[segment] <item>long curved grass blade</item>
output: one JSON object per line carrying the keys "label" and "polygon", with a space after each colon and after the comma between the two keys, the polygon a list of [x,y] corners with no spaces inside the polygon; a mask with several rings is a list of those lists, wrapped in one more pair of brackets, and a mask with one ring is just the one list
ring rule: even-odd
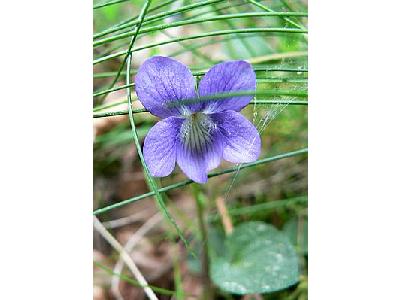
{"label": "long curved grass blade", "polygon": [[[183,12],[191,10],[196,8],[203,7],[215,3],[221,2],[224,0],[211,0],[184,6],[180,7],[180,8],[160,13],[155,15],[149,16],[144,20],[144,24],[150,23],[154,21],[158,21],[173,15]],[[124,22],[118,26],[103,31],[94,35],[94,38],[103,37],[101,36],[107,35],[114,32],[128,28],[139,23],[136,16],[129,21]],[[167,4],[173,3],[175,1],[168,1]],[[166,4],[165,2],[163,6]],[[161,6],[157,7],[160,8]]]}
{"label": "long curved grass blade", "polygon": [[[255,101],[254,100],[249,103],[250,104],[263,105],[277,105],[275,104],[284,105],[308,105],[308,101],[298,100],[269,100],[259,99]],[[127,115],[129,114],[128,110],[123,110],[121,111],[107,112],[97,113],[93,114],[93,118],[99,118],[116,116],[123,115]],[[149,112],[145,109],[136,109],[131,111],[134,114],[138,113],[142,113]]]}
{"label": "long curved grass blade", "polygon": [[[309,69],[303,68],[293,68],[288,66],[286,67],[281,66],[281,67],[266,66],[258,65],[254,65],[253,68],[255,72],[288,72],[303,73],[307,73]],[[94,74],[94,78],[101,78],[114,77],[116,74],[116,72],[106,72],[102,73],[98,73]],[[204,71],[198,71],[192,70],[193,77],[194,76],[202,76],[206,73],[205,69]],[[121,72],[120,76],[127,74],[125,72]]]}
{"label": "long curved grass blade", "polygon": [[[264,5],[260,3],[255,0],[247,0],[247,1],[264,10],[268,12],[273,12],[275,11],[271,9]],[[292,25],[300,29],[305,29],[305,27],[299,24],[298,24],[290,19],[286,17],[283,17],[283,19]]]}
{"label": "long curved grass blade", "polygon": [[[151,190],[153,191],[158,204],[161,210],[164,215],[168,220],[175,228],[180,238],[183,242],[188,250],[189,248],[189,243],[185,238],[182,232],[175,221],[169,213],[166,207],[158,188],[157,184],[151,175],[146,163],[144,159],[139,140],[133,115],[131,94],[130,87],[130,80],[131,54],[129,51],[128,54],[126,72],[126,78],[128,105],[129,118],[131,126],[134,143],[136,147],[139,157],[143,167],[146,180]],[[142,12],[141,17],[142,21],[146,12],[151,0],[147,0]],[[141,25],[139,22],[137,29],[137,33]]]}
{"label": "long curved grass blade", "polygon": [[[248,168],[267,163],[278,160],[296,156],[304,154],[308,152],[308,148],[302,148],[294,151],[281,154],[271,157],[264,158],[251,163],[246,163],[241,166],[241,170],[242,169]],[[111,210],[145,198],[150,197],[155,195],[154,191],[137,196],[133,197],[111,205],[98,209],[93,212],[94,215],[98,215],[107,212]],[[188,179],[159,189],[158,192],[162,193],[185,186],[189,185],[193,183],[193,181]],[[232,173],[237,171],[237,166],[229,168],[208,174],[208,178],[212,178],[220,175]]]}
{"label": "long curved grass blade", "polygon": [[130,0],[112,0],[110,1],[109,1],[95,5],[94,4],[93,9],[97,9],[105,7],[112,5],[121,3],[129,1]]}
{"label": "long curved grass blade", "polygon": [[156,47],[172,43],[177,42],[196,39],[209,37],[214,36],[219,36],[239,33],[243,34],[248,33],[291,33],[293,34],[304,33],[308,32],[305,30],[294,28],[240,28],[242,29],[228,30],[223,30],[210,32],[199,34],[192,35],[165,41],[146,45],[130,50],[126,50],[122,51],[103,57],[97,59],[93,61],[94,65],[111,59],[116,58],[128,53],[136,52],[142,50]]}
{"label": "long curved grass blade", "polygon": [[[258,213],[262,211],[275,210],[276,208],[287,207],[291,205],[302,203],[306,203],[308,200],[308,196],[298,196],[300,197],[288,198],[290,199],[276,200],[267,202],[238,208],[232,208],[228,210],[230,216],[235,216],[250,215]],[[216,214],[214,215],[210,215],[208,219],[212,222],[221,218],[220,214]]]}
{"label": "long curved grass blade", "polygon": [[127,60],[130,59],[131,55],[131,50],[138,36],[138,34],[144,20],[146,13],[151,2],[151,0],[147,0],[145,3],[143,8],[138,18],[138,23],[136,27],[135,28],[135,32],[132,38],[128,47],[128,50],[118,70],[116,75],[109,88],[113,88],[118,79],[120,74],[122,71]]}
{"label": "long curved grass blade", "polygon": [[[111,33],[130,27],[131,22],[137,19],[138,17],[139,16],[135,16],[127,19],[116,24],[100,32],[96,33],[93,35],[93,39],[94,39],[105,36]],[[177,0],[169,0],[154,7],[149,9],[148,12],[152,12],[159,9],[172,3]]]}
{"label": "long curved grass blade", "polygon": [[[150,27],[144,27],[139,31],[139,35],[165,29],[183,26],[214,21],[227,21],[232,31],[236,27],[229,20],[240,18],[259,17],[286,16],[300,16],[304,17],[307,16],[307,13],[297,12],[253,12],[251,13],[242,13],[223,15],[212,16],[210,17],[193,19],[174,22],[172,23],[162,24]],[[129,32],[118,34],[110,37],[95,41],[92,45],[95,47],[121,39],[129,37],[135,34],[137,31],[129,31]]]}
{"label": "long curved grass blade", "polygon": [[102,264],[100,262],[94,261],[93,263],[99,268],[101,269],[110,275],[116,275],[128,283],[136,287],[146,288],[147,287],[151,288],[154,291],[160,294],[167,295],[172,295],[176,294],[176,292],[162,288],[151,285],[141,285],[139,282],[132,278],[126,275],[122,274],[115,273],[113,270]]}

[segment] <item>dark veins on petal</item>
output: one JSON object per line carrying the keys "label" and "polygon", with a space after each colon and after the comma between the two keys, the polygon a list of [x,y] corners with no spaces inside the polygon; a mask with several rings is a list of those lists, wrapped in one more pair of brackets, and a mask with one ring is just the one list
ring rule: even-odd
{"label": "dark veins on petal", "polygon": [[199,154],[204,153],[207,149],[209,144],[212,143],[212,138],[213,134],[217,128],[216,124],[213,122],[209,116],[203,113],[195,113],[187,117],[187,118],[182,125],[180,132],[180,137],[182,144],[194,154]]}

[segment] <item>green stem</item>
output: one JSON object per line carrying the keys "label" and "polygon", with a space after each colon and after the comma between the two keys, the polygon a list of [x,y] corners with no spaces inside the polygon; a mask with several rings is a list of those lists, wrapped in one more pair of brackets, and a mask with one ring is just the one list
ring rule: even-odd
{"label": "green stem", "polygon": [[[249,0],[247,1],[262,9],[265,11],[270,12],[275,12],[275,11],[260,3],[254,0]],[[283,17],[283,19],[292,25],[300,29],[305,29],[305,27],[293,21],[286,17]]]}
{"label": "green stem", "polygon": [[[131,94],[130,85],[131,56],[131,52],[128,52],[126,62],[127,60],[126,73],[126,80],[127,92],[128,104],[129,120],[131,125],[131,129],[134,141],[135,146],[143,168],[146,181],[151,190],[153,191],[158,205],[163,214],[174,227],[176,230],[180,238],[183,242],[186,248],[189,249],[189,245],[187,241],[184,237],[183,233],[178,226],[175,221],[169,213],[166,207],[163,199],[157,184],[151,174],[144,159],[144,158],[136,128],[136,126],[133,115]],[[143,20],[147,10],[150,4],[151,0],[147,0],[143,7],[141,14],[139,18],[140,21],[137,27],[137,32],[139,31]],[[133,39],[130,46],[133,46],[135,39]]]}
{"label": "green stem", "polygon": [[[308,69],[303,68],[299,69],[300,68],[282,67],[272,67],[253,65],[253,68],[255,72],[284,72],[303,73],[307,73]],[[105,78],[112,77],[117,73],[115,72],[104,72],[100,73],[96,73],[92,76],[95,78]],[[202,76],[207,72],[205,71],[194,71],[192,70],[193,77],[194,76]],[[127,73],[122,71],[120,75],[124,75]]]}
{"label": "green stem", "polygon": [[193,35],[183,37],[156,43],[150,44],[145,45],[134,49],[123,50],[94,60],[93,63],[94,65],[105,61],[125,55],[129,53],[136,52],[146,49],[148,49],[168,44],[183,41],[203,38],[215,36],[221,36],[230,34],[243,33],[241,34],[252,33],[294,33],[292,34],[300,33],[304,33],[308,31],[295,28],[241,28],[243,29],[227,30],[222,30]]}
{"label": "green stem", "polygon": [[[268,100],[261,99],[257,100],[253,100],[248,104],[255,105],[271,105],[275,104],[286,105],[308,105],[308,101],[300,100]],[[122,111],[106,112],[97,113],[93,114],[93,118],[114,117],[112,116],[127,115],[128,113],[127,109]],[[136,109],[132,110],[132,113],[142,113],[149,112],[145,109],[139,108],[141,109]]]}
{"label": "green stem", "polygon": [[211,281],[209,271],[208,232],[206,223],[205,210],[205,203],[201,196],[201,192],[199,184],[193,184],[193,190],[194,194],[196,203],[197,215],[197,219],[198,219],[201,236],[201,263],[202,269],[203,291],[203,300],[213,300],[212,294],[213,294]]}
{"label": "green stem", "polygon": [[[169,16],[173,15],[189,10],[199,7],[205,6],[214,3],[222,2],[224,0],[212,0],[210,1],[206,1],[185,6],[179,8],[174,10],[169,11],[156,14],[145,18],[143,24],[151,23],[153,21],[158,21],[163,19]],[[123,29],[128,28],[138,23],[137,17],[125,21],[114,27],[112,27],[94,35],[94,39]],[[177,0],[168,1],[151,10],[155,10],[165,5],[172,3]]]}
{"label": "green stem", "polygon": [[[307,16],[307,14],[299,12],[286,13],[282,12],[265,12],[267,13],[259,12],[253,13],[243,13],[223,15],[214,16],[205,18],[201,18],[179,21],[171,23],[157,25],[155,26],[142,28],[139,33],[139,35],[146,33],[182,26],[208,22],[213,21],[217,21],[221,20],[226,22],[231,29],[235,29],[235,27],[231,21],[232,19],[239,18],[260,17],[275,16],[288,15],[303,16]],[[129,37],[135,35],[136,31],[131,31],[119,34],[99,40],[95,41],[92,46],[96,47],[117,40]]]}
{"label": "green stem", "polygon": [[116,4],[120,4],[119,3],[130,1],[128,0],[112,0],[107,2],[99,4],[93,6],[93,9],[97,9],[105,7]]}
{"label": "green stem", "polygon": [[[195,183],[189,179],[158,189],[157,191],[153,191],[133,197],[111,205],[95,210],[93,213],[95,215],[101,214],[111,210],[131,203],[148,197],[155,196],[156,192],[160,193],[164,193],[168,191]],[[304,148],[290,152],[288,152],[271,157],[264,158],[250,163],[246,163],[241,165],[241,170],[263,164],[282,159],[304,154],[308,152],[308,148]],[[237,166],[236,166],[208,174],[208,178],[219,176],[224,174],[233,173],[237,171]]]}

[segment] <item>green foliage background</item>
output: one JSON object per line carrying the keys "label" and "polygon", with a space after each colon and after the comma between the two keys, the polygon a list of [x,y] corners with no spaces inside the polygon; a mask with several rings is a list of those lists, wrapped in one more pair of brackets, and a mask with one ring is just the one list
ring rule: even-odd
{"label": "green foliage background", "polygon": [[[161,55],[173,57],[187,64],[199,79],[214,63],[231,59],[245,59],[252,63],[257,75],[257,96],[243,112],[255,124],[265,124],[265,130],[260,130],[263,144],[260,160],[237,171],[237,167],[225,163],[215,171],[207,184],[201,188],[201,193],[205,196],[208,225],[213,230],[221,229],[221,220],[216,212],[213,200],[217,195],[225,198],[234,226],[250,221],[265,222],[283,230],[297,251],[300,271],[299,283],[282,291],[262,295],[267,299],[307,299],[307,149],[307,3],[303,1],[258,1],[254,0],[230,1],[138,1],[113,0],[109,1],[94,1],[94,89],[93,114],[95,122],[111,122],[106,131],[97,129],[94,144],[94,163],[95,215],[104,220],[113,219],[113,210],[120,210],[137,201],[151,201],[148,197],[155,197],[159,208],[171,224],[169,238],[180,237],[190,251],[196,251],[192,239],[188,239],[187,228],[178,226],[167,208],[174,200],[174,193],[178,190],[192,192],[190,180],[186,180],[178,168],[168,178],[154,179],[149,175],[141,158],[140,146],[145,135],[157,120],[139,106],[133,87],[135,71],[145,59],[154,55]],[[137,193],[126,199],[115,199],[99,187],[103,181],[107,187],[110,181],[114,180],[124,167],[124,154],[133,147],[137,149],[133,163],[141,168],[150,191],[144,194]],[[220,290],[215,297],[233,299],[230,294]],[[113,119],[126,115],[130,118],[113,123]],[[174,282],[177,289],[176,298],[180,295],[179,282]]]}

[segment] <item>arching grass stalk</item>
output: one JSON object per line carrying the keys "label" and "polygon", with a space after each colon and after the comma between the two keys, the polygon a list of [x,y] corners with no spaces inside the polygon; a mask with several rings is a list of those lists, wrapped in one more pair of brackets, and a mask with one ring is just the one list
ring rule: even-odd
{"label": "arching grass stalk", "polygon": [[285,91],[281,90],[269,90],[271,91],[265,90],[267,91],[248,91],[228,92],[211,95],[207,96],[197,97],[189,99],[183,99],[179,101],[173,101],[169,102],[167,106],[171,108],[172,107],[177,107],[184,106],[192,104],[203,103],[210,102],[208,101],[222,100],[233,97],[242,96],[289,96],[303,97],[307,97],[307,91],[302,90],[298,91],[286,90]]}
{"label": "arching grass stalk", "polygon": [[143,288],[149,287],[150,288],[154,291],[160,294],[165,295],[175,295],[176,293],[177,292],[158,287],[151,285],[143,285],[139,283],[139,282],[128,276],[121,273],[116,273],[111,269],[99,262],[95,261],[93,262],[95,266],[101,269],[110,275],[117,275],[121,279],[126,282],[132,285],[133,286]]}
{"label": "arching grass stalk", "polygon": [[[255,51],[246,39],[239,39],[240,43],[244,46],[248,53],[253,57],[257,55]],[[235,29],[236,27],[232,21],[233,17],[229,18],[225,18],[221,20],[231,29]],[[212,8],[214,12],[218,15],[218,12],[215,5],[212,5]],[[231,14],[232,17],[235,14]],[[237,34],[236,37],[239,37]],[[203,24],[204,23],[200,24],[203,25]],[[240,16],[240,13],[239,14]]]}
{"label": "arching grass stalk", "polygon": [[[146,24],[156,21],[158,21],[173,15],[190,10],[200,7],[206,6],[212,3],[217,3],[225,0],[211,0],[209,1],[205,1],[181,7],[177,9],[165,12],[162,12],[154,15],[148,16],[145,18],[143,23]],[[94,35],[94,38],[102,37],[103,36],[132,26],[138,24],[137,16],[133,18],[125,21],[114,27],[105,30],[101,32]],[[163,6],[172,3],[177,0],[168,1],[162,5]],[[161,4],[157,8],[161,8]],[[156,8],[152,9],[155,10]]]}
{"label": "arching grass stalk", "polygon": [[[307,73],[308,69],[303,68],[283,67],[274,67],[266,66],[254,65],[253,68],[255,72],[284,72],[303,73]],[[103,72],[99,73],[95,73],[92,78],[105,78],[112,77],[116,75],[116,72]],[[193,76],[202,76],[206,73],[205,69],[204,71],[192,71]],[[126,75],[126,72],[121,72],[120,75]]]}
{"label": "arching grass stalk", "polygon": [[[300,79],[296,78],[259,78],[261,79],[257,79],[257,83],[307,83],[307,79],[301,78]],[[120,90],[124,89],[129,86],[123,85],[122,86],[118,86],[110,89],[102,90],[98,91],[93,94],[93,97],[101,96],[102,95],[107,94]],[[130,87],[134,87],[135,85],[136,84],[132,83],[131,82]]]}
{"label": "arching grass stalk", "polygon": [[[270,100],[261,99],[257,100],[253,100],[248,104],[255,105],[278,105],[276,104],[283,105],[308,105],[308,101],[300,100]],[[93,114],[93,118],[99,118],[116,116],[123,115],[128,115],[128,110],[124,110],[120,111],[108,112],[97,113]],[[144,113],[149,112],[145,109],[141,108],[138,109],[134,109],[133,108],[132,113]]]}
{"label": "arching grass stalk", "polygon": [[299,33],[304,33],[308,31],[295,28],[241,28],[243,29],[227,30],[223,30],[204,33],[187,36],[161,42],[145,45],[134,49],[130,49],[117,52],[94,60],[93,63],[94,65],[105,61],[125,55],[129,53],[136,52],[146,49],[148,49],[168,44],[183,41],[204,38],[214,36],[220,36],[239,33],[245,34],[248,33],[290,33],[294,34]]}
{"label": "arching grass stalk", "polygon": [[[183,42],[178,42],[181,47],[186,51],[190,51],[192,54],[194,56],[198,58],[199,58],[205,62],[210,64],[214,64],[215,63],[212,59],[207,56],[203,54],[197,49],[196,48],[192,49],[187,45]],[[169,38],[172,39],[177,38],[173,36],[166,31],[165,30],[161,30],[161,32]]]}
{"label": "arching grass stalk", "polygon": [[[288,152],[271,157],[261,159],[254,162],[242,164],[241,169],[252,167],[263,164],[278,160],[296,156],[304,154],[308,152],[308,148],[304,148],[290,152]],[[155,190],[147,193],[136,196],[114,204],[95,210],[92,214],[96,215],[107,212],[111,210],[131,203],[137,201],[141,200],[145,198],[150,197],[155,195]],[[158,192],[162,193],[189,185],[194,183],[189,179],[158,189]],[[218,171],[208,174],[208,178],[210,178],[226,174],[232,173],[237,171],[237,167],[235,166],[233,167]]]}
{"label": "arching grass stalk", "polygon": [[130,0],[112,0],[110,1],[101,3],[101,4],[94,5],[93,8],[94,10],[97,9],[105,7],[112,5],[121,3],[129,1]]}
{"label": "arching grass stalk", "polygon": [[[260,3],[255,0],[247,0],[247,1],[264,10],[265,11],[269,12],[273,12],[275,11],[266,6]],[[294,26],[300,29],[305,29],[305,27],[300,24],[297,23],[286,17],[283,17],[284,20]]]}
{"label": "arching grass stalk", "polygon": [[[125,65],[126,61],[131,59],[131,50],[133,47],[137,38],[138,34],[143,22],[148,9],[150,4],[151,0],[149,0],[145,2],[145,3],[138,18],[138,22],[136,27],[135,28],[135,32],[132,38],[128,47],[128,50],[122,62],[121,63],[116,75],[113,80],[109,88],[113,88],[119,77],[119,76],[123,69]],[[128,75],[130,71],[130,67],[129,70],[127,67],[127,73]],[[130,91],[129,87],[127,91]],[[105,96],[104,96],[102,100],[104,100]],[[129,85],[129,83],[126,84]]]}
{"label": "arching grass stalk", "polygon": [[[130,73],[131,63],[131,54],[132,53],[128,52],[127,59],[126,76],[126,80],[128,104],[129,120],[131,125],[133,140],[143,168],[146,181],[151,189],[154,193],[158,205],[160,209],[163,214],[170,222],[175,228],[180,238],[183,242],[186,248],[189,249],[189,244],[185,238],[182,232],[178,226],[175,221],[168,212],[156,182],[150,173],[144,158],[138,136],[132,110],[132,103],[130,87],[130,81],[131,77]],[[140,20],[143,21],[145,15],[148,8],[150,4],[151,0],[147,0],[143,8],[140,16]],[[139,31],[141,24],[140,22],[136,30]],[[133,46],[135,40],[133,40],[131,44]]]}
{"label": "arching grass stalk", "polygon": [[[115,32],[131,26],[133,21],[137,20],[139,16],[135,16],[127,19],[116,24],[100,32],[96,33],[93,35],[93,39],[94,39],[107,35],[107,34]],[[149,13],[159,9],[172,3],[177,0],[169,0],[154,7],[149,9],[148,12]]]}
{"label": "arching grass stalk", "polygon": [[[249,215],[251,216],[261,212],[267,212],[274,211],[279,208],[288,208],[292,207],[297,204],[305,204],[308,200],[308,196],[301,196],[297,197],[287,199],[276,200],[258,204],[237,208],[232,208],[228,210],[229,215],[233,217],[236,216],[242,216]],[[219,214],[208,215],[208,221],[213,222],[219,220],[222,216]]]}
{"label": "arching grass stalk", "polygon": [[[210,17],[193,19],[174,22],[172,23],[162,24],[155,26],[149,27],[145,27],[140,30],[139,35],[165,29],[195,24],[221,20],[227,22],[230,29],[235,29],[235,27],[231,21],[233,19],[239,18],[262,17],[274,16],[285,15],[306,16],[306,14],[293,12],[293,13],[276,12],[268,13],[258,12],[253,13],[243,13],[223,15],[212,16]],[[94,42],[93,45],[95,47],[117,40],[132,36],[135,34],[135,31],[129,31],[129,32],[118,34],[111,37],[105,38]]]}
{"label": "arching grass stalk", "polygon": [[177,292],[158,287],[151,285],[143,285],[139,283],[139,282],[128,276],[123,274],[116,273],[111,269],[99,262],[95,261],[93,262],[95,266],[101,269],[110,275],[117,275],[121,279],[126,282],[132,285],[133,286],[143,288],[149,287],[150,288],[154,291],[160,294],[167,295],[175,295],[176,293]]}

